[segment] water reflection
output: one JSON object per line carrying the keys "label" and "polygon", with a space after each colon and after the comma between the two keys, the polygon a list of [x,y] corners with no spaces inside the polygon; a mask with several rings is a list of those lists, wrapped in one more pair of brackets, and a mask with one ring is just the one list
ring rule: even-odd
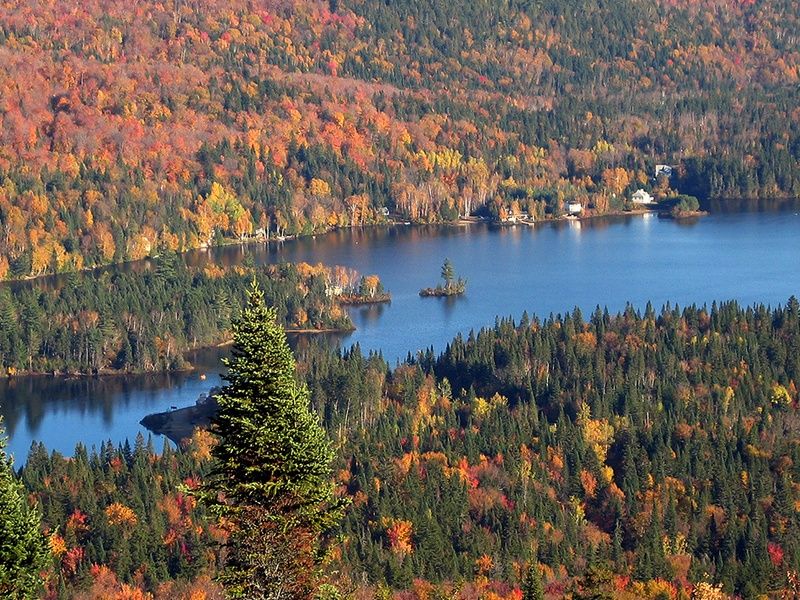
{"label": "water reflection", "polygon": [[761,198],[757,199],[716,199],[705,202],[702,208],[716,214],[731,214],[747,212],[777,213],[780,212],[793,212],[800,211],[800,198]]}
{"label": "water reflection", "polygon": [[456,312],[456,308],[466,308],[465,305],[469,302],[467,296],[457,295],[459,296],[447,296],[433,299],[442,307],[442,314],[445,322],[449,323]]}
{"label": "water reflection", "polygon": [[685,218],[675,219],[675,222],[678,227],[690,229],[695,227],[701,222],[702,218],[700,217],[687,217]]}
{"label": "water reflection", "polygon": [[380,303],[378,304],[374,304],[358,306],[349,308],[348,311],[351,317],[356,326],[365,325],[376,322],[380,319],[384,312],[392,303]]}
{"label": "water reflection", "polygon": [[0,410],[9,438],[9,452],[17,457],[17,462],[24,459],[33,440],[44,440],[49,448],[71,455],[78,440],[96,448],[105,440],[121,441],[142,432],[146,436],[148,432],[137,423],[146,413],[167,410],[172,406],[186,406],[192,404],[202,392],[215,385],[219,385],[220,356],[228,350],[215,348],[191,353],[189,357],[197,367],[197,371],[166,374],[159,374],[69,378],[48,376],[18,377],[0,380]]}

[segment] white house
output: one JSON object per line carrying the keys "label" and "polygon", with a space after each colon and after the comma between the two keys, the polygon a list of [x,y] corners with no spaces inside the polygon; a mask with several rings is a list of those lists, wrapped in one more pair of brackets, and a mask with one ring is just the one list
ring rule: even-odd
{"label": "white house", "polygon": [[579,202],[569,202],[567,205],[567,211],[569,215],[576,215],[582,213],[582,204]]}
{"label": "white house", "polygon": [[632,200],[633,204],[650,204],[654,202],[654,198],[646,191],[640,188],[632,196]]}
{"label": "white house", "polygon": [[655,168],[655,179],[662,175],[666,176],[667,178],[671,178],[673,171],[673,167],[669,165],[657,164]]}

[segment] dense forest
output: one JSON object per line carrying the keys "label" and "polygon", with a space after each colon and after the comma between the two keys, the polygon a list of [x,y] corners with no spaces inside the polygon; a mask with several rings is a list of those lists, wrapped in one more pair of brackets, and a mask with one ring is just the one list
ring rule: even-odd
{"label": "dense forest", "polygon": [[[545,319],[499,320],[494,328],[456,338],[440,356],[427,351],[391,370],[379,355],[364,356],[357,348],[342,354],[309,345],[300,356],[300,373],[310,388],[312,403],[338,449],[337,491],[351,499],[328,570],[330,598],[484,598],[520,600],[526,573],[536,572],[543,582],[544,598],[701,599],[797,597],[800,544],[798,533],[800,438],[797,382],[800,371],[800,305],[794,297],[783,307],[739,307],[736,303],[609,314],[599,309],[587,318],[578,311]],[[220,590],[209,580],[220,560],[212,542],[220,536],[186,492],[197,486],[207,471],[212,438],[200,429],[178,451],[166,448],[160,456],[141,438],[134,445],[89,452],[79,447],[71,460],[35,445],[20,473],[27,489],[41,503],[45,528],[58,534],[52,543],[58,563],[49,580],[49,597],[215,598]]]}
{"label": "dense forest", "polygon": [[[800,196],[800,108],[797,101],[800,11],[790,0],[610,0],[456,0],[295,0],[99,1],[10,0],[0,11],[0,278],[17,278],[84,268],[235,239],[302,234],[399,218],[429,223],[477,213],[499,219],[524,213],[538,219],[561,214],[567,201],[576,201],[595,214],[624,209],[639,186],[662,198],[678,192],[708,200],[731,196],[751,199]],[[657,164],[673,166],[672,176],[655,177]]]}
{"label": "dense forest", "polygon": [[172,370],[187,367],[183,355],[190,349],[218,344],[229,340],[231,320],[236,318],[248,284],[256,277],[285,328],[299,331],[350,330],[354,326],[341,304],[345,302],[373,301],[373,297],[385,298],[380,280],[376,275],[360,276],[352,269],[304,263],[223,268],[215,265],[193,270],[174,254],[166,254],[155,261],[150,269],[72,273],[46,285],[27,283],[0,288],[0,374],[57,372],[148,371]]}

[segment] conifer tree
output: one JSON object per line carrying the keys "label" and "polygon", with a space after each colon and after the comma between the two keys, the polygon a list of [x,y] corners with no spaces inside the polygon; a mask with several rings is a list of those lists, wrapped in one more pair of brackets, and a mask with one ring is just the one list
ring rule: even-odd
{"label": "conifer tree", "polygon": [[441,272],[441,276],[445,283],[445,287],[448,288],[451,286],[453,281],[455,277],[455,273],[454,268],[450,260],[446,258],[442,266]]}
{"label": "conifer tree", "polygon": [[529,567],[524,580],[522,589],[523,595],[523,600],[544,600],[544,593],[541,575],[537,558],[534,556],[530,563]]}
{"label": "conifer tree", "polygon": [[277,322],[275,310],[266,308],[261,290],[254,280],[241,318],[233,326],[233,357],[225,361],[227,384],[216,397],[220,409],[211,429],[219,439],[212,453],[217,463],[201,497],[215,508],[230,530],[227,563],[222,581],[231,597],[285,599],[312,597],[319,558],[321,534],[335,525],[342,516],[343,504],[334,497],[330,468],[334,455],[330,443],[315,414],[311,412],[307,388],[296,381],[295,362],[283,329]]}
{"label": "conifer tree", "polygon": [[50,556],[48,540],[40,530],[40,515],[37,509],[30,507],[22,484],[15,478],[12,467],[12,461],[6,456],[4,430],[0,419],[0,597],[10,600],[19,600],[38,597],[42,582],[40,573],[45,570]]}

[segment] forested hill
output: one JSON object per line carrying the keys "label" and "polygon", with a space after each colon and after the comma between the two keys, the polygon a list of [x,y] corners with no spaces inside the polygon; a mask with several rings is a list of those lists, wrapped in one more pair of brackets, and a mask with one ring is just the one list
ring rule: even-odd
{"label": "forested hill", "polygon": [[[0,11],[0,278],[19,277],[144,257],[163,248],[184,249],[257,232],[286,235],[384,220],[386,210],[406,220],[448,220],[477,211],[498,217],[525,211],[539,218],[560,213],[566,200],[578,200],[595,213],[622,208],[631,191],[644,186],[658,198],[677,191],[702,198],[800,196],[798,79],[800,8],[790,0],[674,0],[344,1],[144,0],[8,1]],[[677,166],[672,179],[653,180],[656,163]]]}
{"label": "forested hill", "polygon": [[[494,328],[454,340],[442,355],[426,354],[392,369],[377,355],[364,356],[357,348],[343,355],[308,346],[299,369],[311,392],[312,402],[338,449],[336,478],[340,493],[352,500],[326,574],[343,593],[319,598],[430,600],[613,599],[622,600],[754,600],[798,597],[800,562],[800,427],[797,382],[800,375],[800,305],[793,297],[783,308],[739,307],[735,303],[617,314],[575,312],[546,320],[499,321]],[[49,578],[50,598],[154,598],[134,595],[131,586],[159,598],[216,598],[207,581],[219,564],[213,543],[225,532],[185,493],[207,476],[213,437],[199,429],[179,454],[167,448],[160,458],[140,439],[115,451],[109,442],[97,453],[78,447],[72,460],[34,445],[21,474],[29,494],[41,502],[44,528],[57,533],[52,544],[57,566]],[[543,581],[545,594],[523,596],[519,588],[532,563]]]}

